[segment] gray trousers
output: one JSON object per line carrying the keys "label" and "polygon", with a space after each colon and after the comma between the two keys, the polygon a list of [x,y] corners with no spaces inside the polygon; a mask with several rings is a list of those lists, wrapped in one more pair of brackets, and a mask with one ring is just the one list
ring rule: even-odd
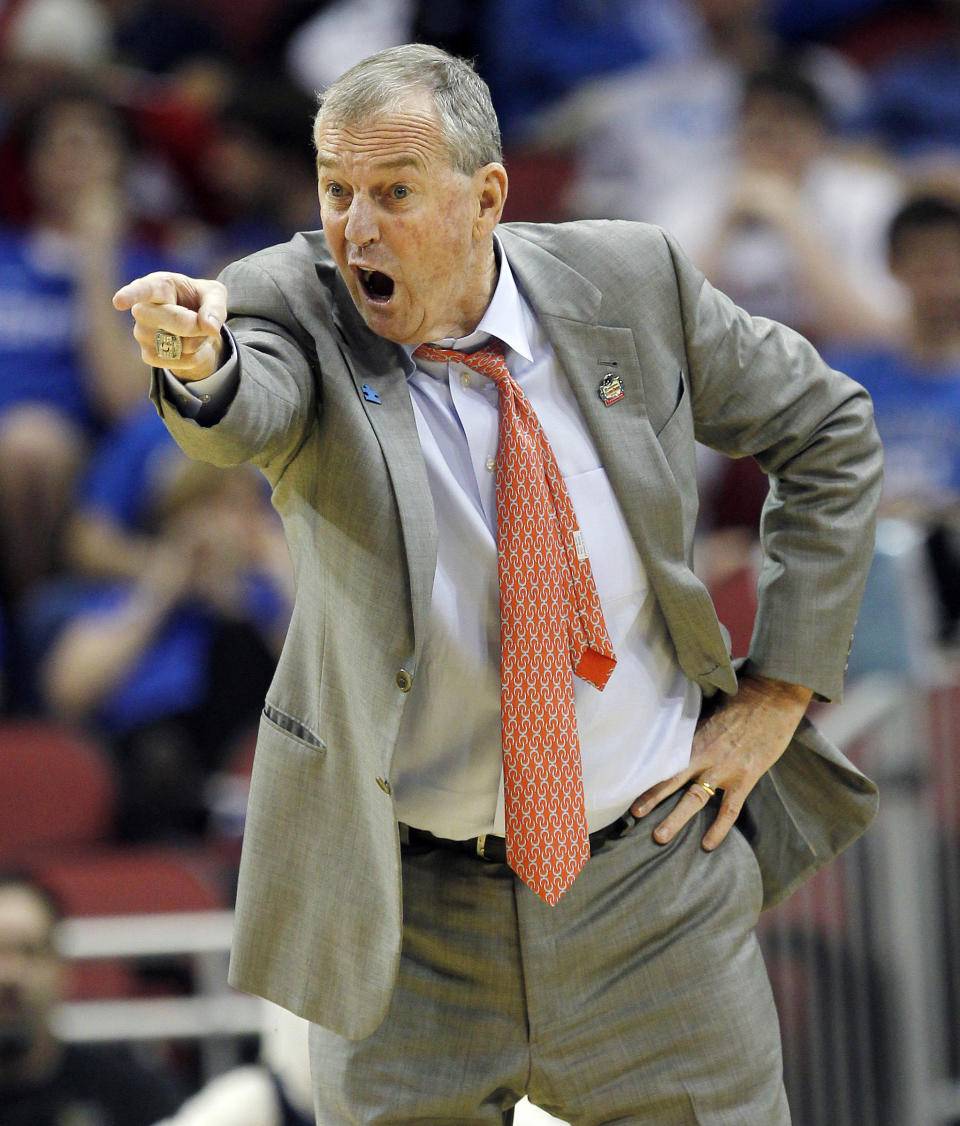
{"label": "gray trousers", "polygon": [[556,908],[549,908],[505,867],[441,849],[404,855],[404,942],[398,981],[385,1022],[367,1039],[350,1042],[316,1025],[309,1030],[318,1126],[354,1124],[494,1124],[525,1093],[535,1104],[576,1126],[621,1122],[665,1126],[785,1126],[790,1122],[783,1085],[778,1021],[754,928],[762,897],[759,870],[751,848],[736,830],[711,854],[699,846],[712,811],[698,815],[667,847],[655,844],[651,833],[675,798],[593,856]]}

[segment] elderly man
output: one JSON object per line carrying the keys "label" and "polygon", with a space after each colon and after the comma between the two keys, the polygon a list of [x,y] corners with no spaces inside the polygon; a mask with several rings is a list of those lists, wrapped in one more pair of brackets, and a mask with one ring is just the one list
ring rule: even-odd
{"label": "elderly man", "polygon": [[[155,273],[121,288],[114,304],[131,310],[158,408],[186,452],[224,465],[251,459],[267,474],[288,535],[299,587],[290,630],[263,712],[242,862],[232,980],[309,1018],[318,1120],[328,1123],[495,1123],[521,1095],[573,1123],[786,1123],[775,1012],[752,927],[763,902],[773,903],[866,827],[876,791],[801,719],[811,695],[837,697],[870,547],[881,459],[864,390],[826,367],[802,338],[772,323],[752,320],[704,281],[662,230],[635,224],[499,225],[508,184],[487,89],[468,65],[428,46],[401,46],[360,62],[324,94],[315,127],[323,228],[227,268],[219,282]],[[749,661],[737,679],[711,602],[689,566],[696,511],[694,440],[732,455],[754,455],[770,476],[760,608]]]}

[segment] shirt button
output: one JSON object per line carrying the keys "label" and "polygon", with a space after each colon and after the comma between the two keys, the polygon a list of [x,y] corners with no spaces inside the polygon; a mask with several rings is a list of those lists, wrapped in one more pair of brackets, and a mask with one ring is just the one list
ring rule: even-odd
{"label": "shirt button", "polygon": [[461,375],[461,384],[463,388],[468,388],[471,384],[471,375],[467,372],[463,372]]}
{"label": "shirt button", "polygon": [[410,673],[405,669],[402,668],[397,672],[395,680],[398,688],[403,692],[409,692],[412,686],[413,679]]}
{"label": "shirt button", "polygon": [[485,465],[487,470],[491,472],[495,470],[496,466],[496,462],[495,457],[490,456],[486,460]]}

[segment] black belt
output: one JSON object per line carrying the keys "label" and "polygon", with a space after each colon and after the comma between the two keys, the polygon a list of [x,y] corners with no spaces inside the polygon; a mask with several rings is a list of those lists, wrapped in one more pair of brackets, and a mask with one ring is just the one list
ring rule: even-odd
{"label": "black belt", "polygon": [[[464,840],[449,839],[438,837],[427,831],[401,825],[401,845],[425,851],[438,848],[459,852],[492,863],[506,864],[506,842],[503,836],[488,834]],[[592,856],[612,840],[622,837],[638,820],[629,812],[607,826],[589,835],[590,852]]]}

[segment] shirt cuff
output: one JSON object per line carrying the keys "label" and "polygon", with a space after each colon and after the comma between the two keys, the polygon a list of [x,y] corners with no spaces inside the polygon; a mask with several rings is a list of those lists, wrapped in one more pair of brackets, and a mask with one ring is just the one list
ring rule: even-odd
{"label": "shirt cuff", "polygon": [[199,420],[202,411],[204,421],[216,421],[224,415],[236,392],[239,383],[238,358],[236,345],[232,333],[224,326],[223,330],[225,359],[214,373],[200,380],[183,382],[167,369],[161,369],[163,395],[183,417]]}

